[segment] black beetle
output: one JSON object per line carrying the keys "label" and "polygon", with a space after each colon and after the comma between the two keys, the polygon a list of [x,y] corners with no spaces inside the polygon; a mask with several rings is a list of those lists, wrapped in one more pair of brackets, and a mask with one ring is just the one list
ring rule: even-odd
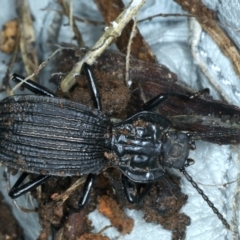
{"label": "black beetle", "polygon": [[[176,93],[161,94],[144,104],[140,112],[122,122],[113,124],[107,115],[102,112],[100,97],[91,66],[84,64],[84,71],[89,81],[97,110],[75,102],[55,97],[54,93],[43,87],[29,80],[22,84],[37,95],[19,95],[8,97],[0,102],[0,160],[3,164],[20,170],[24,172],[9,192],[10,198],[15,198],[37,186],[52,176],[68,176],[89,174],[83,189],[83,194],[79,202],[79,210],[85,205],[96,175],[106,167],[113,166],[120,170],[123,174],[123,185],[128,200],[133,203],[138,203],[149,191],[154,183],[165,174],[165,168],[175,168],[181,170],[222,221],[226,221],[223,217],[215,208],[208,198],[186,172],[184,167],[189,165],[191,161],[188,157],[190,148],[194,148],[194,142],[189,134],[171,129],[171,122],[166,118],[151,111],[170,96],[175,96],[189,100],[194,97]],[[38,178],[21,186],[28,173],[34,173],[41,174]],[[137,183],[146,183],[146,187],[141,193],[136,190]],[[15,73],[11,79],[20,82],[24,79]]]}

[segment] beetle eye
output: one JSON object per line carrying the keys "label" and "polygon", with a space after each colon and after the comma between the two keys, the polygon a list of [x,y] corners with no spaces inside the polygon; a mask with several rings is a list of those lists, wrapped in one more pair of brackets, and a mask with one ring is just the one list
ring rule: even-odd
{"label": "beetle eye", "polygon": [[181,154],[183,150],[182,151],[182,147],[181,145],[176,143],[175,145],[174,143],[170,149],[169,154],[172,158],[179,158],[180,155],[181,157]]}
{"label": "beetle eye", "polygon": [[166,143],[168,139],[167,134],[164,134],[162,137],[162,142],[165,144]]}
{"label": "beetle eye", "polygon": [[161,164],[163,164],[164,160],[164,155],[162,151],[159,158],[160,165]]}

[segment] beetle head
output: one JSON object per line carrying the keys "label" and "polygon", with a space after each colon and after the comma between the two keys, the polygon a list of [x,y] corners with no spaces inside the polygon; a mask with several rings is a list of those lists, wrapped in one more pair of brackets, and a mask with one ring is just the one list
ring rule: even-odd
{"label": "beetle head", "polygon": [[171,168],[175,168],[179,169],[182,168],[188,157],[189,153],[190,146],[189,143],[189,138],[187,134],[180,132],[169,132],[165,134],[164,135],[162,139],[163,145],[163,155],[162,162],[163,166]]}

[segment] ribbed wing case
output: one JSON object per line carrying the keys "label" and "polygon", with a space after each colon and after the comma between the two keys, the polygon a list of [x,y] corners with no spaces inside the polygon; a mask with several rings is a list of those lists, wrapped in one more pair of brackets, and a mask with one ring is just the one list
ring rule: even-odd
{"label": "ribbed wing case", "polygon": [[105,166],[106,162],[103,155],[107,147],[107,143],[108,129],[110,125],[110,121],[108,117],[100,111],[89,108],[86,106],[64,99],[54,98],[32,95],[19,95],[6,98],[0,102],[0,160],[3,164],[23,171],[44,174],[63,176],[80,175],[92,172],[93,173],[98,172]]}

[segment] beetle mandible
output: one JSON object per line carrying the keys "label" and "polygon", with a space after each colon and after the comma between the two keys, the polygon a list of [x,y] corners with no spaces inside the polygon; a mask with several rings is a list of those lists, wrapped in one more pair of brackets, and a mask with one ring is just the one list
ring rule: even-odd
{"label": "beetle mandible", "polygon": [[[12,198],[16,198],[41,184],[52,176],[76,176],[88,174],[83,188],[83,192],[78,204],[78,210],[82,209],[86,203],[95,178],[105,167],[114,166],[122,172],[122,181],[128,202],[139,203],[150,190],[154,182],[165,174],[165,168],[175,168],[180,170],[187,178],[207,202],[226,226],[226,221],[202,191],[187,173],[185,167],[190,165],[192,160],[188,159],[189,151],[195,146],[190,134],[177,131],[171,128],[171,122],[165,117],[152,111],[170,96],[174,96],[188,100],[195,97],[177,93],[161,94],[145,103],[140,111],[126,120],[119,123],[113,124],[108,117],[102,110],[100,97],[91,66],[85,63],[83,68],[91,89],[96,109],[65,99],[57,98],[54,93],[30,80],[22,84],[37,95],[17,95],[5,98],[0,103],[0,162],[7,166],[24,171],[8,194]],[[40,174],[37,178],[25,184],[21,184],[30,172]],[[141,193],[137,191],[136,183],[145,183],[146,187]],[[25,78],[13,73],[12,79],[20,83]]]}

